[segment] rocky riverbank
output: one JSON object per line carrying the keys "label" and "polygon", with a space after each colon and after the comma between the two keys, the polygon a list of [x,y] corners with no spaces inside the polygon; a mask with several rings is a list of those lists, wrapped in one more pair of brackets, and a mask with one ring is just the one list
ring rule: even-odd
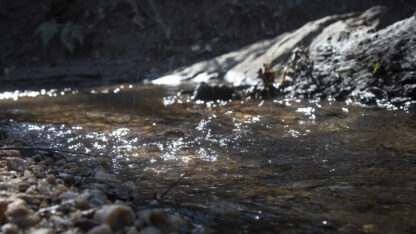
{"label": "rocky riverbank", "polygon": [[172,209],[158,205],[156,201],[149,205],[145,205],[138,194],[139,189],[133,181],[122,181],[108,169],[106,169],[106,161],[97,162],[72,160],[54,157],[53,154],[34,154],[30,157],[25,157],[17,150],[0,150],[0,215],[1,233],[6,234],[31,233],[41,234],[60,233],[72,234],[79,233],[99,234],[116,233],[126,233],[130,234],[139,233],[153,234],[162,233],[207,233],[208,228],[196,227],[182,217]]}
{"label": "rocky riverbank", "polygon": [[[202,80],[213,83],[224,81],[232,84],[237,89],[244,89],[244,85],[254,86],[260,82],[258,71],[264,64],[268,64],[277,71],[275,87],[277,90],[272,93],[275,98],[326,98],[359,103],[366,105],[390,108],[412,109],[416,103],[416,59],[415,55],[416,45],[416,15],[397,22],[386,7],[372,7],[364,12],[330,16],[309,23],[295,31],[281,35],[271,40],[263,41],[233,52],[205,61],[197,63],[185,69],[178,70],[167,76],[171,80],[177,76],[181,82],[198,82]],[[250,87],[247,93],[260,92],[262,84],[256,88]],[[195,97],[203,97],[207,96],[199,93],[198,88]],[[204,99],[213,100],[224,98],[210,97]],[[155,85],[167,78],[154,81]]]}

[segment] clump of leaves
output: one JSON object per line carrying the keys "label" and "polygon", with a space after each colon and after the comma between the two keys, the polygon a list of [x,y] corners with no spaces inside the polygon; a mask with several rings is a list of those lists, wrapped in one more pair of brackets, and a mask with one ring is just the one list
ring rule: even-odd
{"label": "clump of leaves", "polygon": [[54,19],[50,20],[50,21],[42,23],[35,31],[35,35],[40,35],[44,48],[46,48],[49,42],[59,31],[60,24],[58,24]]}
{"label": "clump of leaves", "polygon": [[377,62],[374,67],[373,70],[373,74],[374,74],[379,70],[380,66],[380,62]]}
{"label": "clump of leaves", "polygon": [[275,80],[275,79],[280,72],[280,69],[271,69],[270,65],[266,64],[263,65],[264,69],[263,71],[261,68],[260,68],[258,72],[258,78],[262,79],[264,89],[268,89],[272,87]]}
{"label": "clump of leaves", "polygon": [[60,37],[61,41],[72,55],[73,51],[74,52],[76,44],[78,43],[83,46],[84,36],[82,32],[81,27],[70,22],[67,22],[63,27]]}
{"label": "clump of leaves", "polygon": [[83,45],[84,39],[84,34],[81,27],[72,23],[73,22],[68,22],[63,25],[58,23],[52,18],[50,21],[42,23],[35,31],[35,35],[40,35],[45,51],[48,45],[48,44],[52,38],[60,32],[60,40],[62,44],[66,47],[71,54],[73,53],[75,49],[77,44]]}

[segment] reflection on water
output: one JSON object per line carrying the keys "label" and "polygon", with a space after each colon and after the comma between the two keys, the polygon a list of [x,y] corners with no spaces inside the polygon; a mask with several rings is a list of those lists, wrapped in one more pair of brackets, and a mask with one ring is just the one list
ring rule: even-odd
{"label": "reflection on water", "polygon": [[134,87],[130,85],[109,87],[80,90],[45,90],[37,92],[17,92],[0,95],[0,116],[7,120],[5,127],[9,135],[37,146],[55,147],[75,151],[112,156],[115,170],[135,176],[143,198],[151,200],[151,194],[163,191],[182,174],[187,174],[180,186],[170,191],[167,197],[176,200],[181,213],[190,215],[194,222],[212,225],[218,230],[241,230],[254,231],[260,229],[278,232],[408,232],[415,229],[416,211],[416,119],[414,114],[401,111],[374,110],[334,102],[289,100],[271,101],[254,101],[211,103],[194,103],[187,97],[178,95],[179,89],[174,87],[138,86],[135,105],[132,113]]}

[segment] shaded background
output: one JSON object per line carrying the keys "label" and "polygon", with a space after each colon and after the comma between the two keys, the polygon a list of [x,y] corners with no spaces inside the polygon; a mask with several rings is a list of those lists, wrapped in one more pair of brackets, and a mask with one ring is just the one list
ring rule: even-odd
{"label": "shaded background", "polygon": [[[78,76],[82,79],[103,80],[111,78],[112,82],[123,80],[134,80],[138,71],[141,79],[152,79],[179,67],[184,66],[234,50],[262,39],[272,38],[282,33],[293,30],[310,21],[329,15],[365,10],[374,5],[386,5],[397,19],[408,17],[413,13],[412,6],[416,6],[416,0],[368,0],[364,1],[356,0],[347,1],[339,0],[240,0],[203,0],[199,1],[185,0],[118,0],[114,1],[52,0],[39,1],[25,0],[2,0],[0,6],[0,82],[9,86],[12,81],[16,86],[22,79],[28,84],[40,82],[53,83],[64,82],[62,77],[71,76]],[[72,37],[72,53],[63,43],[59,32],[52,37],[45,48],[42,42],[40,33],[35,33],[43,23],[53,21],[62,28],[70,22],[79,29],[82,37],[82,43]]]}

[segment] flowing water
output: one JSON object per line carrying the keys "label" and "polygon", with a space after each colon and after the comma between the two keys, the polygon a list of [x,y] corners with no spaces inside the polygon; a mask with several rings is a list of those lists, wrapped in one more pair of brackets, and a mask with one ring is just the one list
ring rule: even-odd
{"label": "flowing water", "polygon": [[132,85],[78,89],[48,90],[6,93],[0,94],[0,117],[7,120],[3,123],[10,137],[20,139],[32,145],[57,148],[111,156],[115,171],[121,176],[135,181],[140,189],[141,198],[151,200],[154,192],[162,192],[184,174],[184,179],[165,196],[173,207],[196,223],[213,226],[216,231],[231,232],[252,232],[260,230],[286,233],[349,232],[382,232],[399,233],[415,231],[416,225],[416,120],[414,113],[364,108],[356,105],[326,101],[300,101],[296,100],[270,101],[257,100],[216,103],[196,103],[191,101],[190,97],[177,95],[181,88],[144,85],[139,85],[136,90]]}

